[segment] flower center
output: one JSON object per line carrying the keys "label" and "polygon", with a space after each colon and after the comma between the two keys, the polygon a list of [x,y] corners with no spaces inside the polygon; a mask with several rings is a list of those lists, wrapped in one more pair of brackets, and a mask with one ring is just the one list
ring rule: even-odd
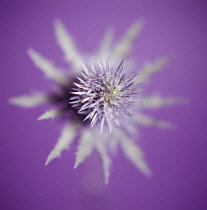
{"label": "flower center", "polygon": [[73,92],[70,92],[76,96],[70,97],[71,103],[73,108],[78,109],[78,113],[86,116],[84,120],[89,119],[91,120],[91,128],[98,122],[102,123],[101,124],[101,131],[103,126],[106,121],[111,131],[111,126],[113,122],[119,126],[120,124],[119,122],[121,118],[125,117],[125,115],[130,115],[128,111],[129,105],[133,100],[135,94],[137,94],[136,89],[131,81],[134,77],[127,78],[125,74],[122,73],[124,68],[124,62],[123,60],[117,68],[111,68],[109,64],[104,66],[100,62],[96,69],[93,65],[91,72],[84,66],[84,70],[82,74],[83,78],[78,78],[81,83],[74,83],[76,87]]}

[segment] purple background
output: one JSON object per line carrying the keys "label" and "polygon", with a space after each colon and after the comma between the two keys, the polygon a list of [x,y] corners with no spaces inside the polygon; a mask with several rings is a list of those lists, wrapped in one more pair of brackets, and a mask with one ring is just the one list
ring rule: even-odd
{"label": "purple background", "polygon": [[[26,210],[30,209],[41,210],[63,210],[68,209],[77,210],[124,210],[128,209],[133,210],[202,210],[207,209],[207,175],[206,160],[207,156],[206,125],[206,78],[207,74],[206,61],[207,50],[206,45],[207,32],[206,28],[207,8],[206,1],[177,1],[145,1],[63,1],[59,0],[15,1],[1,0],[0,4],[1,78],[1,110],[0,114],[1,124],[0,171],[0,210]],[[176,123],[178,130],[163,130],[143,128],[140,144],[145,152],[147,160],[155,174],[150,178],[146,178],[119,152],[113,159],[112,174],[108,186],[104,186],[101,166],[96,154],[87,159],[77,170],[73,170],[75,147],[74,144],[69,152],[63,152],[61,159],[56,159],[45,168],[44,163],[46,158],[60,134],[62,123],[54,121],[39,122],[35,120],[48,107],[41,107],[31,110],[27,110],[8,105],[8,97],[29,93],[33,89],[49,90],[50,83],[45,80],[40,72],[33,66],[26,53],[26,49],[32,47],[60,64],[63,60],[62,54],[55,41],[52,22],[57,16],[61,19],[77,40],[77,45],[84,51],[89,52],[97,46],[105,30],[110,26],[115,28],[116,40],[124,33],[125,29],[139,17],[143,17],[147,20],[144,29],[135,45],[133,55],[139,64],[163,55],[170,55],[174,58],[162,73],[154,77],[147,91],[155,90],[165,95],[187,96],[191,101],[189,105],[170,108],[151,112],[155,116]]]}

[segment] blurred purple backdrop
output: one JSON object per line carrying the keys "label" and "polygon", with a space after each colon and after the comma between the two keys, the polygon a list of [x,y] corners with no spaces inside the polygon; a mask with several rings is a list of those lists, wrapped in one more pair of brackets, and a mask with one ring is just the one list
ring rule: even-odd
{"label": "blurred purple backdrop", "polygon": [[[207,73],[206,62],[207,49],[206,45],[207,31],[207,5],[205,0],[155,1],[146,0],[134,1],[87,1],[39,0],[35,1],[21,0],[0,0],[1,48],[1,110],[0,117],[1,121],[0,174],[0,209],[5,210],[58,210],[106,210],[184,210],[202,210],[207,209],[207,170],[206,166],[207,154],[206,127],[207,123],[206,108],[206,79]],[[146,154],[146,158],[155,174],[150,178],[146,178],[119,152],[113,160],[112,174],[108,186],[104,186],[101,166],[96,154],[86,160],[77,170],[73,170],[75,148],[74,144],[69,152],[63,152],[61,159],[56,159],[45,168],[44,163],[47,156],[53,147],[60,133],[62,123],[54,121],[39,122],[35,120],[48,107],[42,107],[30,110],[25,110],[8,104],[8,97],[29,93],[31,89],[38,89],[49,90],[50,83],[45,80],[40,72],[33,65],[26,54],[27,48],[32,47],[58,63],[63,61],[62,53],[56,43],[53,31],[53,20],[58,17],[62,20],[76,39],[79,48],[86,52],[91,52],[97,45],[108,27],[114,27],[117,40],[124,33],[125,29],[139,17],[143,17],[147,20],[144,29],[134,47],[134,56],[140,64],[164,55],[170,55],[174,58],[162,73],[154,77],[149,86],[148,91],[156,90],[164,95],[187,96],[191,101],[189,105],[165,109],[151,113],[155,116],[175,123],[179,129],[173,130],[143,129],[140,144]]]}

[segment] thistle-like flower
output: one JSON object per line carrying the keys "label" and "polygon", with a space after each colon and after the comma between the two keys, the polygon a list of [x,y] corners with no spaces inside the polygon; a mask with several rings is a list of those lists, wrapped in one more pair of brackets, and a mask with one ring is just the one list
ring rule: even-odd
{"label": "thistle-like flower", "polygon": [[49,155],[46,161],[46,165],[55,158],[61,155],[62,151],[69,148],[75,137],[79,137],[79,141],[76,155],[75,168],[94,150],[98,152],[101,158],[105,177],[105,183],[108,183],[110,172],[111,160],[111,156],[116,150],[119,145],[128,159],[142,172],[147,176],[151,174],[151,170],[144,159],[144,154],[133,137],[141,126],[153,126],[161,128],[166,128],[171,127],[170,123],[155,119],[143,113],[143,109],[155,109],[180,103],[182,99],[171,97],[166,98],[156,95],[139,97],[142,84],[147,83],[150,76],[159,71],[167,62],[168,58],[161,58],[137,71],[128,73],[135,68],[125,65],[125,59],[130,51],[134,40],[141,30],[144,21],[136,21],[127,31],[125,36],[115,45],[112,41],[113,35],[111,31],[107,32],[98,50],[92,56],[85,56],[78,51],[72,37],[66,30],[63,24],[59,20],[55,22],[55,34],[58,42],[65,55],[66,60],[71,67],[70,71],[63,70],[41,55],[33,49],[28,50],[29,56],[37,68],[41,70],[47,78],[53,80],[57,85],[57,91],[50,94],[45,94],[41,92],[37,92],[31,95],[25,95],[9,99],[11,103],[22,107],[29,108],[48,103],[56,105],[58,107],[47,111],[37,119],[42,120],[60,117],[66,120],[66,124],[54,148]]}

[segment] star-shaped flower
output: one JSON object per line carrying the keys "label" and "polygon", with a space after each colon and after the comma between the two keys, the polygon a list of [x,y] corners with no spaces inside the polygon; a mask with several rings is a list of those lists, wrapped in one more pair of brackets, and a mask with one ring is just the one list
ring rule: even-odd
{"label": "star-shaped flower", "polygon": [[[46,77],[57,84],[57,91],[47,94],[39,91],[29,95],[23,95],[9,99],[11,103],[26,108],[30,108],[47,103],[55,105],[56,108],[50,109],[41,115],[37,120],[44,120],[54,118],[61,118],[65,120],[66,124],[54,148],[50,153],[46,161],[46,165],[55,158],[60,156],[63,150],[68,149],[76,137],[79,137],[79,141],[76,155],[75,168],[89,156],[93,150],[97,151],[102,161],[105,179],[105,183],[108,183],[110,172],[111,162],[111,155],[116,151],[118,146],[122,147],[123,152],[126,156],[140,171],[149,176],[151,171],[144,158],[144,154],[134,138],[140,126],[154,126],[160,128],[168,128],[172,126],[170,123],[152,118],[143,112],[144,109],[155,109],[170,106],[182,102],[182,99],[173,97],[164,97],[157,95],[141,96],[142,89],[142,84],[146,85],[151,76],[161,70],[168,63],[168,58],[164,57],[160,58],[154,62],[146,65],[141,69],[134,71],[133,60],[127,56],[131,51],[135,39],[141,31],[143,24],[142,20],[136,21],[126,32],[122,39],[117,43],[113,43],[113,34],[111,30],[107,31],[98,49],[91,55],[85,55],[78,50],[74,41],[71,35],[60,20],[56,20],[54,25],[57,41],[64,54],[65,58],[69,65],[70,70],[64,70],[58,67],[49,60],[33,49],[28,49],[28,54],[34,65],[44,73]],[[127,65],[125,66],[125,59],[127,59]]]}

